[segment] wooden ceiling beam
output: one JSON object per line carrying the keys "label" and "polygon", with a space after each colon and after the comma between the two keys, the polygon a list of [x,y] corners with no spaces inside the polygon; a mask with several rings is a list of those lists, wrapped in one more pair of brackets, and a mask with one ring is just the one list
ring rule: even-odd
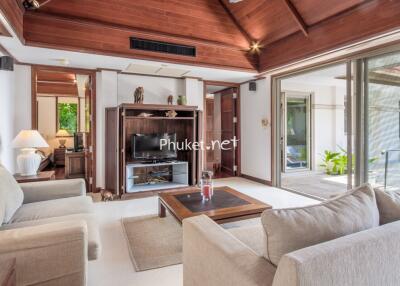
{"label": "wooden ceiling beam", "polygon": [[37,93],[40,94],[62,95],[71,96],[78,96],[78,93],[77,84],[63,84],[57,83],[41,82],[37,82]]}
{"label": "wooden ceiling beam", "polygon": [[22,5],[20,5],[21,2],[13,0],[1,0],[0,3],[0,10],[3,14],[7,20],[13,30],[22,43],[24,43],[23,32],[23,15],[24,11],[23,10]]}
{"label": "wooden ceiling beam", "polygon": [[307,38],[309,36],[308,29],[307,25],[302,17],[296,8],[290,0],[282,0],[285,5],[289,11],[291,15],[298,25],[300,29]]}
{"label": "wooden ceiling beam", "polygon": [[223,0],[219,0],[219,2],[234,24],[238,29],[244,37],[245,37],[249,44],[250,47],[251,43],[255,42],[255,41],[247,32],[241,25],[234,15],[227,6]]}
{"label": "wooden ceiling beam", "polygon": [[[316,40],[311,41],[299,32],[264,47],[260,57],[260,72],[264,72],[276,68],[326,52],[351,44],[385,33],[396,30],[400,25],[400,1],[384,0],[370,0],[350,11],[345,12],[309,28],[309,37]],[[377,7],[379,7],[379,13],[377,13]]]}

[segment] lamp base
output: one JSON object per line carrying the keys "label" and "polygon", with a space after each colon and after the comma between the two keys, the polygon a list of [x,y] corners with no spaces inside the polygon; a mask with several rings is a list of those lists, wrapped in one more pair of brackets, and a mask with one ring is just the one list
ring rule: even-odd
{"label": "lamp base", "polygon": [[21,149],[21,153],[17,156],[17,163],[20,175],[23,176],[32,176],[36,175],[39,167],[40,166],[41,158],[38,154],[35,153],[37,149],[31,148],[23,148],[25,149]]}
{"label": "lamp base", "polygon": [[66,148],[65,143],[66,145],[66,139],[59,139],[59,144],[60,144],[59,148]]}

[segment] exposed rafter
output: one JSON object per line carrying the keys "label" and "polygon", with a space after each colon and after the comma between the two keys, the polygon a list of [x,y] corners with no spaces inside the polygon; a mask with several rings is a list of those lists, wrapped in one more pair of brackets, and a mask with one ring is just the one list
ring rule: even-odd
{"label": "exposed rafter", "polygon": [[246,39],[249,43],[250,46],[255,41],[240,24],[236,18],[227,6],[223,0],[219,0],[219,1],[221,5],[224,9],[232,21],[241,33]]}
{"label": "exposed rafter", "polygon": [[308,29],[307,25],[300,14],[296,8],[291,2],[290,0],[282,0],[288,9],[293,18],[299,26],[299,27],[305,36],[308,37]]}

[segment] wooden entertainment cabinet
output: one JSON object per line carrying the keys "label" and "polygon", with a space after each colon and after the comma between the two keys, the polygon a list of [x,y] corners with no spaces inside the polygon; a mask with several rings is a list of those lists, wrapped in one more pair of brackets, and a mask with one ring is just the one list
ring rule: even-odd
{"label": "wooden entertainment cabinet", "polygon": [[[131,135],[136,134],[176,133],[177,142],[183,142],[187,139],[190,142],[200,141],[200,113],[197,106],[138,104],[122,104],[116,107],[106,108],[105,121],[105,185],[106,189],[122,197],[143,196],[143,193],[152,194],[156,192],[177,187],[197,184],[200,173],[200,164],[199,151],[191,150],[178,150],[176,161],[161,163],[142,162],[132,158],[131,141]],[[163,173],[164,178],[171,178],[167,181],[147,182],[143,178],[153,174]],[[167,117],[166,112],[173,110],[177,113],[176,117]],[[152,115],[143,117],[144,113]]]}

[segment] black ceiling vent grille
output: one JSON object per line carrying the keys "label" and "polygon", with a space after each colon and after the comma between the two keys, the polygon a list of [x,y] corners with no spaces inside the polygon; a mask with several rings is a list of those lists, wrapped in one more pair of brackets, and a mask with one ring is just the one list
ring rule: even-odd
{"label": "black ceiling vent grille", "polygon": [[164,42],[150,40],[131,37],[130,42],[131,49],[156,52],[163,53],[173,54],[178,55],[194,57],[196,56],[196,48],[193,46],[189,46],[183,45]]}

